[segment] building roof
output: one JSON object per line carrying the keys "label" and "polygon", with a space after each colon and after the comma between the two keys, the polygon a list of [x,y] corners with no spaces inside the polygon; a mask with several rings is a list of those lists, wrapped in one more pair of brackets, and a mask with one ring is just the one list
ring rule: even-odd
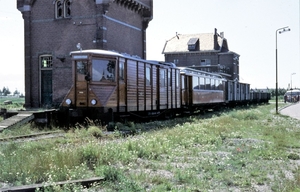
{"label": "building roof", "polygon": [[[189,45],[194,42],[196,42],[199,38],[199,50],[196,51],[212,51],[217,52],[221,51],[222,46],[225,46],[227,46],[226,47],[228,51],[226,39],[221,37],[220,35],[217,35],[217,40],[218,48],[216,51],[215,46],[214,37],[215,33],[202,33],[198,34],[177,34],[169,40],[167,41],[166,42],[162,52],[164,54],[172,53],[189,52],[188,45]],[[226,43],[223,45],[223,41],[224,42]]]}

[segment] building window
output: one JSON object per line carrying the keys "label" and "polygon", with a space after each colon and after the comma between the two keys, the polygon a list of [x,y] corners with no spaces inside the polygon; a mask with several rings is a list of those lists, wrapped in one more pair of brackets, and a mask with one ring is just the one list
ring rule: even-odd
{"label": "building window", "polygon": [[209,59],[202,59],[201,62],[201,64],[199,65],[204,66],[210,66],[211,64],[211,60]]}
{"label": "building window", "polygon": [[42,69],[51,68],[52,68],[52,56],[41,56],[40,59],[40,65]]}
{"label": "building window", "polygon": [[69,0],[65,0],[64,5],[64,16],[67,18],[71,16],[71,1]]}
{"label": "building window", "polygon": [[71,0],[56,0],[55,3],[55,17],[56,19],[67,18],[71,17]]}

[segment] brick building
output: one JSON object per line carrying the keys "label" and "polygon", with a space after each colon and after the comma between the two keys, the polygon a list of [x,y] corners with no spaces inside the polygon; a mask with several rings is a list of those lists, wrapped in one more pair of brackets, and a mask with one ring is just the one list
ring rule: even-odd
{"label": "brick building", "polygon": [[239,56],[236,52],[229,51],[227,40],[224,36],[224,33],[217,34],[217,29],[215,29],[214,33],[188,34],[178,34],[166,42],[162,52],[165,56],[165,62],[174,62],[178,66],[186,66],[210,72],[216,72],[221,74],[231,80],[239,80]]}
{"label": "brick building", "polygon": [[70,52],[76,50],[76,46],[79,42],[83,49],[99,49],[114,50],[120,52],[138,56],[142,58],[146,58],[146,30],[149,22],[151,21],[153,12],[153,0],[17,0],[17,8],[22,14],[24,21],[25,61],[25,107],[46,107],[59,104],[70,88],[72,83],[71,64]]}

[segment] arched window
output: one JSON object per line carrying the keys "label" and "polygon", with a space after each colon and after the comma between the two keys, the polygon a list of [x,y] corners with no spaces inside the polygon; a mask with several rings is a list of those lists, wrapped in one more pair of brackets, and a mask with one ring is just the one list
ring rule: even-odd
{"label": "arched window", "polygon": [[71,1],[69,0],[65,0],[64,5],[64,16],[67,18],[71,16]]}
{"label": "arched window", "polygon": [[56,19],[67,18],[71,17],[71,4],[72,0],[56,0],[55,3],[55,17]]}

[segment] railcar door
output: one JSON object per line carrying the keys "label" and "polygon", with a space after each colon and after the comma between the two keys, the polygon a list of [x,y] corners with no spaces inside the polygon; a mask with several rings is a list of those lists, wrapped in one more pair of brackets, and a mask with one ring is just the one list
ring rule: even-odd
{"label": "railcar door", "polygon": [[88,68],[88,62],[86,61],[76,61],[75,65],[76,70],[75,81],[76,88],[75,86],[75,96],[76,106],[79,107],[87,107],[88,103],[88,81],[87,81],[89,77]]}
{"label": "railcar door", "polygon": [[187,75],[181,75],[181,84],[182,88],[181,86],[182,102],[182,106],[186,106],[187,107],[192,104],[192,99],[193,101],[192,94],[193,96],[192,89],[192,77]]}

